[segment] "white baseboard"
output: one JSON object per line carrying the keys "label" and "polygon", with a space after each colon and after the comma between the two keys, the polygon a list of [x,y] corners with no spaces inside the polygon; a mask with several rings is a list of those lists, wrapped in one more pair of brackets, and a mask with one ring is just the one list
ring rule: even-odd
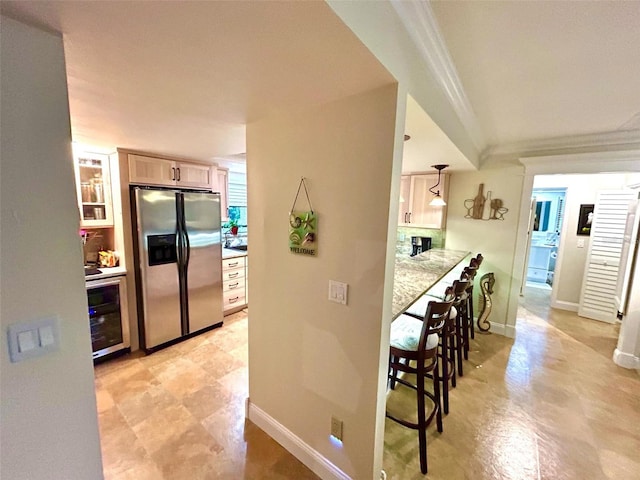
{"label": "white baseboard", "polygon": [[516,328],[512,325],[507,325],[499,323],[490,322],[491,326],[489,332],[505,336],[509,338],[515,338]]}
{"label": "white baseboard", "polygon": [[577,312],[579,308],[579,304],[577,303],[562,301],[557,301],[559,300],[552,302],[551,303],[551,307],[554,308],[568,311]]}
{"label": "white baseboard", "polygon": [[640,369],[640,358],[634,355],[627,353],[621,352],[616,348],[614,352],[613,359],[614,363],[622,367],[630,369]]}
{"label": "white baseboard", "polygon": [[248,418],[275,440],[323,480],[351,480],[351,478],[318,452],[261,409],[250,402],[247,402],[248,408]]}

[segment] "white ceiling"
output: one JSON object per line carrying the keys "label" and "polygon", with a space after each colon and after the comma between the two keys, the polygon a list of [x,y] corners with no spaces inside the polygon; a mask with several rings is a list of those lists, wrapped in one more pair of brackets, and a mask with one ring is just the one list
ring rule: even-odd
{"label": "white ceiling", "polygon": [[556,137],[597,134],[622,130],[636,130],[640,138],[640,7],[640,1],[511,1],[439,1],[430,3],[462,84],[489,146]]}
{"label": "white ceiling", "polygon": [[448,171],[473,170],[472,165],[430,117],[424,111],[412,97],[408,95],[407,99],[405,133],[412,138],[404,142],[402,173],[415,173],[428,171],[435,172],[430,166],[437,164],[445,164],[450,165]]}
{"label": "white ceiling", "polygon": [[[319,104],[392,82],[393,78],[324,2],[107,2],[19,2],[0,1],[2,14],[64,34],[73,138],[76,142],[109,148],[122,147],[204,160],[241,159],[245,149],[245,125],[255,119],[287,109]],[[438,1],[430,4],[487,147],[494,147],[535,140],[625,130],[640,133],[640,2],[548,2]],[[405,146],[403,171],[426,171],[436,163],[448,163],[453,171],[475,168],[416,103],[409,97],[405,130],[412,138]]]}
{"label": "white ceiling", "polygon": [[110,148],[121,147],[203,160],[245,153],[245,124],[281,110],[328,102],[395,81],[391,76],[324,2],[17,2],[1,1],[2,14],[64,34],[73,140],[77,142]]}

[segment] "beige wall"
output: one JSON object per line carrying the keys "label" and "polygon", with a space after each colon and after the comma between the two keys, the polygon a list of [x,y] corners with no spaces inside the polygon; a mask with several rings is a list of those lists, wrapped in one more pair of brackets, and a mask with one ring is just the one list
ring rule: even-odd
{"label": "beige wall", "polygon": [[[1,36],[1,228],[1,307],[2,339],[0,343],[1,401],[0,419],[2,444],[0,470],[3,479],[56,480],[103,478],[99,441],[81,243],[78,235],[79,219],[75,194],[71,147],[71,137],[62,39],[2,17]],[[11,364],[7,350],[6,329],[10,325],[53,315],[59,315],[61,345],[59,350],[42,357]]]}
{"label": "beige wall", "polygon": [[420,51],[402,23],[392,3],[387,1],[360,1],[326,0],[329,5],[341,19],[358,37],[439,127],[469,161],[472,166],[479,166],[479,152],[484,145],[477,146],[444,93],[439,81],[432,75]]}
{"label": "beige wall", "polygon": [[[475,172],[457,172],[450,175],[446,240],[446,248],[468,250],[475,254],[482,253],[485,258],[479,273],[480,277],[488,272],[494,272],[496,281],[492,298],[493,306],[489,321],[503,325],[507,323],[508,305],[512,282],[519,282],[521,278],[512,278],[512,272],[521,200],[524,168],[515,166],[495,169],[490,168]],[[504,221],[496,220],[477,220],[466,217],[465,200],[474,198],[477,194],[479,183],[484,183],[484,196],[491,190],[493,199],[500,198],[508,211],[504,216]],[[488,209],[484,216],[488,217]],[[507,331],[509,335],[515,333]]]}
{"label": "beige wall", "polygon": [[[264,120],[247,126],[247,162],[249,193],[249,225],[252,259],[248,275],[252,286],[249,328],[249,379],[250,401],[352,478],[378,478],[381,457],[374,459],[377,426],[382,419],[376,400],[380,384],[381,347],[385,310],[387,330],[391,304],[383,304],[385,298],[391,298],[390,282],[385,283],[386,266],[395,249],[395,231],[389,232],[389,209],[393,176],[399,182],[401,155],[394,157],[397,87],[392,85],[314,109]],[[288,247],[288,216],[301,176],[306,177],[313,206],[318,215],[318,256],[310,257],[290,253]],[[347,307],[327,300],[329,279],[349,283],[349,298]],[[344,421],[344,444],[338,448],[329,441],[330,419],[333,414]],[[298,205],[307,206],[303,193]],[[397,216],[397,199],[393,223]]]}

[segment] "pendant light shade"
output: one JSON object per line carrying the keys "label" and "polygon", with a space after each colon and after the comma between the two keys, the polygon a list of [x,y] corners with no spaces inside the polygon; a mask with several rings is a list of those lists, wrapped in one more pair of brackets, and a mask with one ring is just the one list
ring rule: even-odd
{"label": "pendant light shade", "polygon": [[434,195],[434,197],[429,204],[431,206],[446,206],[446,203],[441,196],[439,190],[434,190],[440,185],[440,179],[441,171],[450,165],[439,164],[437,165],[433,165],[432,167],[438,170],[438,180],[436,184],[428,190]]}
{"label": "pendant light shade", "polygon": [[444,201],[440,195],[436,195],[431,201],[429,204],[431,206],[446,206],[446,202]]}

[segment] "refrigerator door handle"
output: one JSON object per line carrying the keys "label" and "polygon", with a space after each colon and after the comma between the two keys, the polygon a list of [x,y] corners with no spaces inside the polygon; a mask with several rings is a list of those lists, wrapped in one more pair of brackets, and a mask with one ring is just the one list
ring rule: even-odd
{"label": "refrigerator door handle", "polygon": [[181,195],[176,192],[176,234],[177,262],[178,270],[182,270],[184,263],[184,237],[183,239],[184,231],[182,225],[182,212]]}
{"label": "refrigerator door handle", "polygon": [[184,247],[185,249],[184,264],[185,273],[189,264],[191,249],[189,237],[187,230],[186,220],[183,212],[182,225],[182,233],[184,237]]}
{"label": "refrigerator door handle", "polygon": [[185,205],[184,194],[180,193],[177,196],[178,214],[177,219],[180,241],[180,254],[181,260],[180,264],[186,278],[186,271],[189,263],[190,255],[190,243],[187,229],[187,225],[185,215]]}

